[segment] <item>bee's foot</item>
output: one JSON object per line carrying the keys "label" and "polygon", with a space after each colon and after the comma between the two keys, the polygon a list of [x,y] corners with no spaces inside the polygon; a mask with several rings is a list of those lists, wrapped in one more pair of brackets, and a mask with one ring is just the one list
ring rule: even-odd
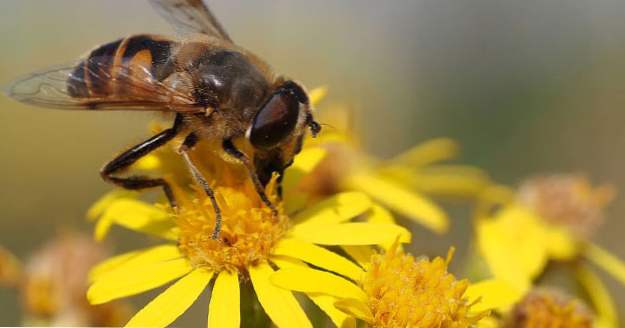
{"label": "bee's foot", "polygon": [[275,207],[271,206],[270,209],[271,209],[272,219],[273,217],[274,221],[278,221],[277,220],[279,216],[279,213],[277,209]]}

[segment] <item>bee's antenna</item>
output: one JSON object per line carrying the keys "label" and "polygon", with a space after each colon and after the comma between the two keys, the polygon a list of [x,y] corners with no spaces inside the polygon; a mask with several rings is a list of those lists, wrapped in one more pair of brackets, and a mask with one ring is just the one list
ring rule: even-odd
{"label": "bee's antenna", "polygon": [[320,123],[321,128],[326,129],[333,130],[335,131],[340,130],[338,128],[330,124],[326,123]]}
{"label": "bee's antenna", "polygon": [[312,134],[313,138],[314,138],[318,135],[322,128],[320,124],[313,120],[311,120],[308,124]]}
{"label": "bee's antenna", "polygon": [[317,122],[314,119],[311,111],[309,107],[306,112],[306,116],[305,121],[309,128],[310,128],[313,138],[317,136],[321,130],[321,125]]}

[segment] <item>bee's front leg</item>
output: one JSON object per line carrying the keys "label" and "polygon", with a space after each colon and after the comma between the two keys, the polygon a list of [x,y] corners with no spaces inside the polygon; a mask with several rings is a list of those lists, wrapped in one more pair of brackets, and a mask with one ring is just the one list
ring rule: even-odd
{"label": "bee's front leg", "polygon": [[198,136],[194,133],[190,133],[185,139],[179,149],[179,152],[182,156],[194,179],[200,186],[204,190],[212,205],[215,213],[215,225],[211,237],[213,239],[217,239],[221,230],[222,218],[221,210],[216,200],[215,193],[205,178],[193,162],[188,152],[195,146],[198,141]]}

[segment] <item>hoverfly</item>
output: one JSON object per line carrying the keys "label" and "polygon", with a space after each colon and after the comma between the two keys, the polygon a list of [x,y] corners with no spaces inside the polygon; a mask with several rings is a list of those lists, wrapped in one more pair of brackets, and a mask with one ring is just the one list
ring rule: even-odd
{"label": "hoverfly", "polygon": [[[210,199],[216,215],[216,221],[212,238],[217,239],[220,230],[221,214],[213,190],[192,161],[189,152],[199,140],[206,139],[221,142],[220,154],[224,160],[235,160],[245,167],[261,200],[276,214],[276,209],[265,193],[264,188],[274,173],[281,174],[301,149],[306,128],[315,136],[320,130],[320,126],[313,118],[311,106],[305,89],[297,82],[274,74],[268,64],[250,52],[236,45],[202,0],[149,0],[153,7],[183,36],[180,40],[156,35],[134,35],[97,47],[76,64],[41,71],[12,83],[7,92],[9,96],[24,103],[51,108],[95,110],[141,110],[173,113],[176,117],[171,127],[125,151],[104,166],[100,172],[103,179],[124,188],[134,190],[161,186],[173,209],[177,206],[171,188],[164,179],[133,175],[121,176],[122,172],[142,157],[180,135],[185,137],[179,150],[193,177]],[[243,139],[253,150],[253,154],[247,154],[235,146],[236,139]]]}

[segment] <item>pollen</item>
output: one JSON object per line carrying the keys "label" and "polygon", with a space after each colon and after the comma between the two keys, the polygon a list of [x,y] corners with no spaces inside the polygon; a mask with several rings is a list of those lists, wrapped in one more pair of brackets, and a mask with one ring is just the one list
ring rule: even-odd
{"label": "pollen", "polygon": [[179,232],[178,246],[182,253],[186,255],[192,264],[197,267],[204,267],[212,271],[219,272],[223,271],[245,273],[246,268],[256,265],[267,260],[273,247],[288,229],[288,217],[283,214],[282,204],[274,199],[279,215],[274,215],[269,208],[261,204],[255,191],[244,188],[219,187],[215,189],[216,199],[222,211],[222,229],[217,240],[210,239],[215,223],[215,213],[209,199],[205,197],[185,200],[175,217]]}
{"label": "pollen", "polygon": [[432,260],[424,258],[416,258],[393,247],[384,254],[372,256],[371,266],[361,285],[368,296],[368,304],[374,319],[372,323],[374,327],[384,328],[389,327],[425,327],[450,328],[470,327],[487,314],[470,314],[471,304],[464,295],[470,283],[466,280],[458,280],[446,270],[452,253],[445,259],[438,257]]}
{"label": "pollen", "polygon": [[511,312],[506,321],[505,328],[536,328],[541,327],[564,328],[588,328],[592,327],[593,318],[591,312],[579,301],[553,289],[538,289],[531,292],[514,307]]}
{"label": "pollen", "polygon": [[611,186],[605,186],[593,187],[587,179],[581,176],[562,174],[532,178],[523,183],[519,189],[518,198],[521,203],[532,209],[548,223],[563,226],[580,237],[587,238],[604,222],[603,208],[614,198],[615,191]]}

